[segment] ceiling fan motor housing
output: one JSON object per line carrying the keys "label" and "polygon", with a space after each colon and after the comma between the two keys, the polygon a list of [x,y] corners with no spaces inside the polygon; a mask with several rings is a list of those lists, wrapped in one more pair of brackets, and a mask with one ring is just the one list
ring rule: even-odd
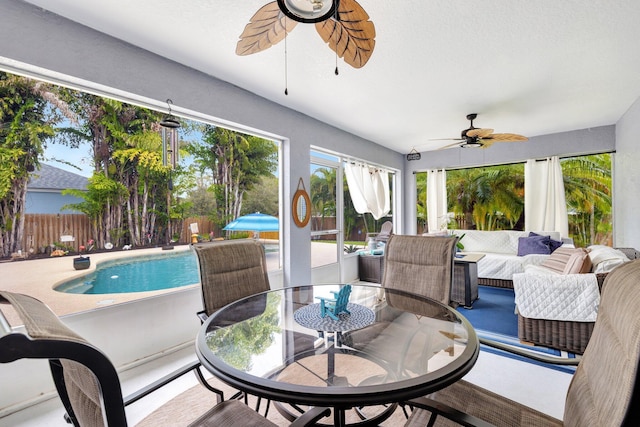
{"label": "ceiling fan motor housing", "polygon": [[315,23],[324,21],[334,16],[338,8],[339,0],[277,0],[277,3],[281,11],[289,18],[302,23]]}

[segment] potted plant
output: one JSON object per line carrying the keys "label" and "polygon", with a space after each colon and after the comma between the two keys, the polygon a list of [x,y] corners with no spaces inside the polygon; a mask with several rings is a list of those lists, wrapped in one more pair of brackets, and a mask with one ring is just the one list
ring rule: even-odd
{"label": "potted plant", "polygon": [[88,269],[90,265],[90,257],[88,256],[84,256],[80,255],[79,257],[75,257],[73,260],[73,266],[75,270],[81,270]]}

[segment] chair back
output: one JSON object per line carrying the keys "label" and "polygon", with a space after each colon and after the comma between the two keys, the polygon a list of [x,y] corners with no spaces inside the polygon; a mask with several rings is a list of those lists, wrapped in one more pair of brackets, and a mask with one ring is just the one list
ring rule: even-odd
{"label": "chair back", "polygon": [[193,246],[198,258],[204,310],[205,314],[209,316],[220,308],[230,303],[250,295],[269,290],[270,286],[267,271],[266,258],[263,245],[254,240],[243,239],[239,240],[230,240],[207,243],[195,244]]}
{"label": "chair back", "polygon": [[351,285],[347,284],[341,288],[336,297],[336,301],[334,313],[336,315],[347,311],[347,307],[351,291]]}
{"label": "chair back", "polygon": [[452,237],[433,237],[406,235],[392,235],[386,245],[384,259],[384,271],[381,285],[386,288],[397,289],[428,297],[449,305],[453,276],[453,272],[456,238]]}
{"label": "chair back", "polygon": [[376,237],[375,238],[376,241],[382,241],[387,242],[392,233],[393,225],[392,221],[387,221],[382,224],[380,231]]}
{"label": "chair back", "polygon": [[597,317],[592,335],[568,390],[563,420],[565,426],[635,426],[640,418],[640,389],[638,381],[640,354],[640,259],[617,267],[609,273],[604,283]]}
{"label": "chair back", "polygon": [[11,329],[4,315],[0,311],[0,363],[8,363],[21,359],[48,359],[56,389],[71,421],[76,426],[127,426],[120,382],[115,368],[106,356],[62,323],[58,317],[41,301],[26,295],[0,291],[0,302],[11,304],[24,323],[25,333]]}

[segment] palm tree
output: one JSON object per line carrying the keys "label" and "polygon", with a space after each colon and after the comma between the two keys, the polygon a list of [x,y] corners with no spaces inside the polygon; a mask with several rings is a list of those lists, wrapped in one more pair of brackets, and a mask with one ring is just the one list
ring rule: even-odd
{"label": "palm tree", "polygon": [[508,228],[513,228],[521,218],[523,210],[523,201],[522,197],[524,185],[523,174],[523,165],[515,165],[497,166],[455,170],[447,172],[447,190],[448,210],[455,212],[457,217],[462,216],[462,223],[460,228],[471,228],[473,223],[476,229],[485,230]]}
{"label": "palm tree", "polygon": [[[336,212],[335,199],[336,201],[336,170],[332,168],[327,168],[321,167],[314,171],[310,178],[310,188],[311,186],[310,196],[312,208],[312,216],[316,218],[321,218],[321,222],[326,216],[335,216]],[[322,227],[322,224],[316,225]]]}
{"label": "palm tree", "polygon": [[610,243],[612,227],[611,220],[611,156],[607,154],[597,154],[599,155],[582,156],[563,159],[561,163],[563,174],[567,206],[570,213],[570,233],[577,245],[586,246],[599,243],[604,244]]}

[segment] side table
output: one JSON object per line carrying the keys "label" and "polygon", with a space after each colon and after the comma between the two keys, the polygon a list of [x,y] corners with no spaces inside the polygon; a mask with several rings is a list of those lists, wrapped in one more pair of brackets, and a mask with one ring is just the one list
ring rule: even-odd
{"label": "side table", "polygon": [[371,282],[380,284],[383,276],[384,268],[384,255],[374,255],[361,253],[358,257],[358,269],[360,280],[363,281]]}
{"label": "side table", "polygon": [[454,275],[451,293],[451,300],[460,304],[467,308],[472,308],[472,304],[478,297],[478,287],[477,264],[485,255],[476,253],[458,254],[454,260]]}

